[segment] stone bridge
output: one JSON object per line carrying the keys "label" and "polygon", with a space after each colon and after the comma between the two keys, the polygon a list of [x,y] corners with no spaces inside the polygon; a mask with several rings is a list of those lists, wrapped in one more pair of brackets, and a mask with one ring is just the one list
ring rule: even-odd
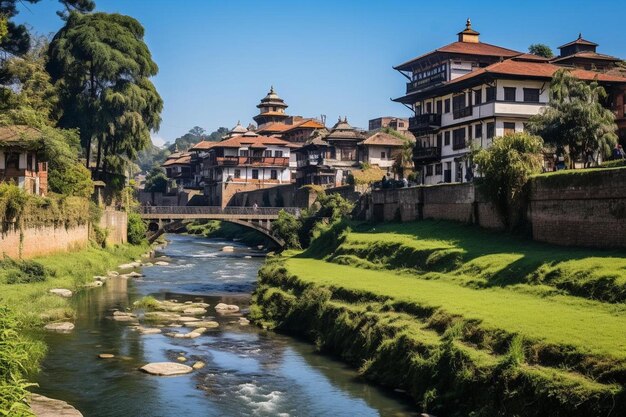
{"label": "stone bridge", "polygon": [[277,244],[280,248],[284,247],[284,242],[279,238],[273,235],[271,231],[271,223],[278,218],[279,211],[283,210],[296,216],[300,215],[300,208],[294,207],[275,208],[263,207],[231,207],[209,206],[143,206],[139,208],[139,215],[148,223],[149,241],[152,242],[164,233],[182,227],[184,223],[196,220],[218,220],[241,225],[260,232]]}

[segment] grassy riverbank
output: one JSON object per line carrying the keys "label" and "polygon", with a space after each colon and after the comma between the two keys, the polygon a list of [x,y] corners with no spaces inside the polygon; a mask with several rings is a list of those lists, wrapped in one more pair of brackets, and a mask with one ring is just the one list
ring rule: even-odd
{"label": "grassy riverbank", "polygon": [[[41,328],[45,322],[73,319],[75,314],[68,300],[48,293],[51,288],[65,288],[76,291],[93,280],[93,276],[105,274],[109,270],[115,270],[118,265],[135,259],[148,250],[148,245],[123,245],[104,249],[90,247],[74,252],[57,254],[34,259],[30,262],[24,262],[4,260],[4,264],[0,271],[0,415],[21,416],[31,415],[24,402],[29,376],[36,372],[45,354],[45,346],[41,339]],[[15,283],[16,275],[32,282]]]}
{"label": "grassy riverbank", "polygon": [[320,349],[339,355],[358,368],[364,376],[394,388],[406,389],[425,411],[448,416],[544,416],[575,416],[608,415],[612,409],[626,409],[626,305],[626,256],[622,253],[556,247],[453,223],[424,221],[408,224],[389,224],[373,226],[354,226],[354,231],[331,231],[303,253],[293,253],[269,261],[260,272],[261,279],[252,316],[269,327],[301,334],[316,342]]}
{"label": "grassy riverbank", "polygon": [[275,243],[262,234],[256,231],[246,227],[231,223],[213,220],[207,221],[196,221],[186,225],[187,233],[193,235],[197,235],[209,238],[216,238],[237,241],[250,246],[256,246],[258,245],[271,246]]}

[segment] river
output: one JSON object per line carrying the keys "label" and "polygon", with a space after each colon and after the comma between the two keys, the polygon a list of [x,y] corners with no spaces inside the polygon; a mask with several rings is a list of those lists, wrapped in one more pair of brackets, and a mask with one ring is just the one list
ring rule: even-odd
{"label": "river", "polygon": [[[417,415],[414,406],[399,394],[386,391],[358,380],[356,373],[341,362],[317,353],[311,344],[255,327],[238,325],[237,318],[216,316],[221,326],[195,339],[174,339],[161,334],[143,335],[109,318],[115,309],[125,310],[138,298],[150,294],[159,299],[175,299],[180,302],[201,300],[213,306],[220,302],[239,305],[246,312],[263,256],[237,243],[233,253],[222,252],[220,248],[233,242],[179,235],[168,235],[169,245],[157,252],[156,257],[165,256],[170,265],[143,268],[144,277],[132,280],[110,279],[105,286],[80,293],[73,298],[77,309],[76,328],[71,334],[46,334],[49,351],[38,377],[38,393],[70,402],[87,417],[268,416],[386,416],[401,417]],[[157,377],[139,372],[138,368],[150,362],[173,361],[182,354],[192,362],[198,360],[207,363],[204,368],[187,375],[174,377]],[[114,359],[98,359],[99,353],[114,353]]]}

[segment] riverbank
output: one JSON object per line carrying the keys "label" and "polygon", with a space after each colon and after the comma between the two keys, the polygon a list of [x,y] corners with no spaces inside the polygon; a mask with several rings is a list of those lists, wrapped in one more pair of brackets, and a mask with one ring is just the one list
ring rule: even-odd
{"label": "riverbank", "polygon": [[150,248],[146,245],[123,245],[104,249],[91,246],[75,252],[63,253],[37,258],[27,261],[12,261],[4,258],[3,266],[0,270],[0,308],[1,328],[3,336],[0,340],[0,349],[7,353],[0,360],[0,410],[11,410],[14,416],[29,415],[29,410],[23,407],[29,385],[27,381],[34,376],[45,353],[46,347],[42,340],[41,330],[44,324],[57,321],[72,321],[76,313],[68,299],[50,293],[49,289],[58,288],[68,289],[74,292],[79,291],[93,281],[93,277],[115,269],[119,265],[139,257]]}
{"label": "riverbank", "polygon": [[626,309],[625,305],[626,259],[623,253],[556,247],[449,222],[424,221],[415,223],[356,226],[354,231],[331,230],[303,253],[293,253],[270,260],[261,270],[251,316],[264,326],[303,336],[314,342],[319,349],[339,356],[360,370],[361,375],[389,387],[406,390],[424,411],[447,416],[484,416],[513,415],[536,416],[595,416],[625,409],[626,359]]}

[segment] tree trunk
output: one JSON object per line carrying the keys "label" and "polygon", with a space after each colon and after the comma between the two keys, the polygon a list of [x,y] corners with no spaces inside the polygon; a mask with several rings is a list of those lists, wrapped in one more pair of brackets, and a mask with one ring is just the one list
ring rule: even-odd
{"label": "tree trunk", "polygon": [[98,137],[98,148],[97,153],[96,166],[95,168],[96,172],[99,170],[101,161],[102,151],[103,143],[104,139],[104,135],[102,135]]}

